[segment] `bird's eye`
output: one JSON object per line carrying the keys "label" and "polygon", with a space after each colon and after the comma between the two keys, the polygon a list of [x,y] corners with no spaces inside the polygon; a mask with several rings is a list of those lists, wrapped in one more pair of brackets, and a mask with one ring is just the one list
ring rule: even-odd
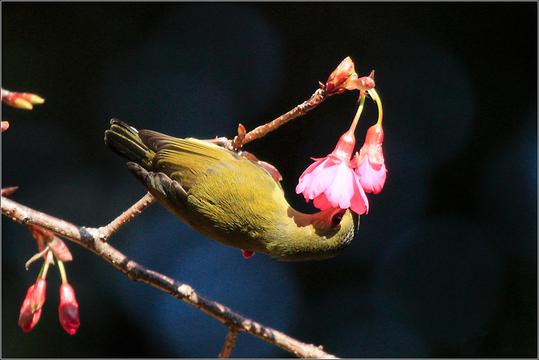
{"label": "bird's eye", "polygon": [[333,226],[337,226],[341,224],[340,223],[344,214],[344,212],[338,212],[332,216],[331,221],[331,222]]}

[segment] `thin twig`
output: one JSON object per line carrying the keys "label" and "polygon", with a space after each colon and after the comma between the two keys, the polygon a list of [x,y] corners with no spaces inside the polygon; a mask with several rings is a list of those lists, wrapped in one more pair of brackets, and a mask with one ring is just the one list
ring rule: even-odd
{"label": "thin twig", "polygon": [[138,201],[107,225],[103,227],[99,227],[97,230],[99,238],[103,241],[107,241],[109,237],[117,231],[124,225],[136,216],[138,215],[146,208],[154,202],[154,197],[150,193],[146,193],[143,198]]}
{"label": "thin twig", "polygon": [[229,327],[228,331],[223,348],[220,354],[219,355],[220,358],[229,358],[231,354],[235,344],[238,332],[238,330],[234,327]]}
{"label": "thin twig", "polygon": [[241,145],[244,145],[252,141],[262,137],[286,123],[296,118],[305,114],[316,107],[326,99],[327,97],[325,90],[320,88],[313,93],[309,99],[298,105],[286,113],[273,120],[250,131],[244,136]]}
{"label": "thin twig", "polygon": [[239,151],[244,145],[262,137],[275,130],[286,123],[300,116],[304,115],[319,105],[329,96],[321,86],[320,88],[313,93],[309,99],[298,105],[289,111],[273,120],[252,130],[245,134],[245,127],[241,124],[238,125],[237,135],[231,140],[225,137],[218,137],[214,139],[205,140],[218,145],[224,147],[232,151]]}
{"label": "thin twig", "polygon": [[227,307],[219,303],[206,298],[200,295],[189,285],[178,281],[158,272],[148,269],[132,260],[112,246],[94,234],[99,229],[80,227],[66,221],[38,211],[25,206],[5,197],[1,197],[1,206],[3,215],[18,223],[38,225],[53,232],[58,235],[78,244],[84,248],[94,253],[123,273],[132,280],[145,283],[195,307],[227,326],[257,337],[266,342],[281,348],[298,357],[309,358],[334,358],[336,357],[323,351],[321,347],[299,341],[283,333],[246,318]]}

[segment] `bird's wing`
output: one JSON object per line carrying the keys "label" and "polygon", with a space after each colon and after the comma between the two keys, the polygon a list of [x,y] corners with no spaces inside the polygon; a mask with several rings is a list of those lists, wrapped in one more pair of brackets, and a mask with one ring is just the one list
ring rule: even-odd
{"label": "bird's wing", "polygon": [[231,161],[235,162],[242,160],[241,156],[214,144],[204,141],[192,138],[176,138],[153,131],[147,130],[140,130],[139,135],[142,140],[148,147],[157,153],[153,160],[153,170],[157,172],[161,172],[180,182],[183,187],[188,190],[195,184],[201,175],[205,175],[209,171],[220,164],[225,164]]}
{"label": "bird's wing", "polygon": [[161,200],[174,211],[174,207],[183,207],[187,198],[187,194],[185,190],[178,182],[171,179],[163,173],[159,172],[154,172],[148,171],[138,164],[133,162],[128,162],[127,165],[129,170],[145,185],[152,195]]}
{"label": "bird's wing", "polygon": [[[175,182],[185,191],[185,201],[180,205],[190,207],[190,211],[181,212],[177,204],[170,207],[195,227],[206,231],[207,235],[233,246],[259,250],[263,249],[268,227],[274,227],[279,214],[286,214],[287,204],[282,189],[266,169],[235,153],[210,143],[195,139],[185,139],[175,138],[150,131],[142,130],[138,133],[145,145],[156,152],[150,174],[165,174],[160,178],[145,175],[147,186],[160,196],[162,187],[166,195],[163,200],[173,199],[182,193],[176,190]],[[158,187],[161,179],[173,181],[165,181],[165,186]]]}

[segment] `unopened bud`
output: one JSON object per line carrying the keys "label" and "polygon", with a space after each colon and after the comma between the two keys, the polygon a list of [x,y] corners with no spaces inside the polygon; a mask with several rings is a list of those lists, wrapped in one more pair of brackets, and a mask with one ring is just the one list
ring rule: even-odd
{"label": "unopened bud", "polygon": [[45,101],[46,100],[36,94],[28,93],[21,93],[21,97],[28,101],[32,104],[43,104]]}
{"label": "unopened bud", "polygon": [[352,78],[357,78],[357,74],[356,74],[353,61],[350,57],[346,57],[330,75],[327,80],[325,86],[325,90],[328,95],[340,93],[344,92],[346,89],[346,83]]}
{"label": "unopened bud", "polygon": [[33,104],[43,104],[46,100],[35,94],[29,93],[13,92],[3,89],[2,89],[1,93],[2,101],[8,105],[14,107],[21,109],[29,110],[33,109]]}
{"label": "unopened bud", "polygon": [[43,305],[45,301],[46,293],[46,280],[40,277],[28,290],[20,310],[19,321],[19,325],[25,333],[32,330],[38,322],[40,318]]}
{"label": "unopened bud", "polygon": [[77,331],[80,325],[80,321],[78,309],[78,303],[75,296],[75,291],[69,283],[66,282],[61,285],[60,290],[59,320],[62,326],[66,332],[70,335],[74,335]]}
{"label": "unopened bud", "polygon": [[24,99],[19,97],[14,97],[11,102],[7,102],[8,104],[13,106],[14,107],[27,110],[31,110],[33,109],[33,105],[28,101]]}

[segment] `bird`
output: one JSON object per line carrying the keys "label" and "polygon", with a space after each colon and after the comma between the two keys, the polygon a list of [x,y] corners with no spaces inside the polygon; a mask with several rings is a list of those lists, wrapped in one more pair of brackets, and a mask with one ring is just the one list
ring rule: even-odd
{"label": "bird", "polygon": [[359,216],[347,209],[333,208],[309,214],[295,210],[287,201],[281,184],[263,165],[236,152],[206,140],[191,138],[178,138],[150,130],[138,130],[117,119],[111,119],[109,129],[105,131],[104,142],[116,153],[128,160],[127,167],[157,201],[181,220],[207,237],[229,246],[249,252],[263,253],[282,261],[298,261],[321,260],[334,257],[350,244],[359,229]]}

